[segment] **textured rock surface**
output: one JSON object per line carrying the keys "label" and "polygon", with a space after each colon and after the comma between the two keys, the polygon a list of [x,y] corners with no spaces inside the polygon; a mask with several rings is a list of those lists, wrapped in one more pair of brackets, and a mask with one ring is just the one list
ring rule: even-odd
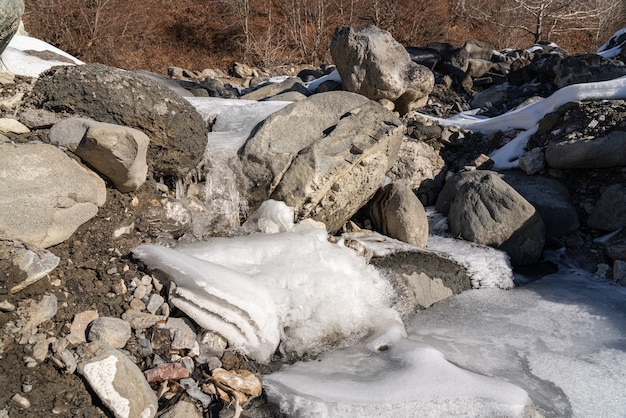
{"label": "textured rock surface", "polygon": [[428,240],[428,220],[423,206],[406,182],[388,184],[380,189],[368,205],[368,214],[374,229],[388,236],[419,247],[425,247]]}
{"label": "textured rock surface", "polygon": [[450,232],[467,240],[501,249],[507,252],[511,258],[512,264],[526,264],[534,262],[540,258],[545,241],[544,223],[535,208],[510,186],[494,173],[482,171],[482,175],[464,183],[458,190],[452,202],[448,216]]}
{"label": "textured rock surface", "polygon": [[593,211],[588,218],[587,223],[590,227],[606,231],[612,231],[626,226],[626,185],[622,184],[616,184],[608,187],[602,194]]}
{"label": "textured rock surface", "polygon": [[104,204],[106,197],[106,188],[103,180],[54,146],[44,144],[0,145],[0,176],[3,180],[0,184],[0,228],[9,236],[45,248],[62,242],[73,234],[78,227],[96,215],[99,207]]}
{"label": "textured rock surface", "polygon": [[590,139],[579,139],[551,142],[546,149],[545,153],[547,162],[550,167],[562,169],[595,168],[602,168],[626,166],[626,131],[620,130],[615,130],[603,136]]}
{"label": "textured rock surface", "polygon": [[159,82],[132,72],[116,69],[99,64],[55,67],[41,75],[33,88],[31,101],[34,105],[48,110],[69,112],[101,122],[113,123],[138,129],[146,133],[151,140],[148,155],[149,161],[156,176],[166,176],[183,177],[197,166],[204,154],[207,141],[207,129],[204,121],[191,104]]}
{"label": "textured rock surface", "polygon": [[0,55],[4,51],[13,36],[17,32],[23,13],[24,15],[24,4],[23,0],[0,0]]}
{"label": "textured rock surface", "polygon": [[151,418],[155,416],[158,409],[158,399],[138,367],[123,353],[109,346],[102,344],[94,357],[79,364],[78,371],[85,379],[99,398],[113,414],[117,418]]}
{"label": "textured rock surface", "polygon": [[346,92],[330,92],[317,94],[306,100],[292,104],[270,116],[247,142],[240,151],[248,198],[251,208],[255,209],[264,201],[270,198],[282,201],[295,208],[296,219],[310,217],[325,224],[329,231],[336,231],[361,207],[368,201],[382,184],[386,173],[396,160],[404,128],[400,121],[388,110],[362,96]]}
{"label": "textured rock surface", "polygon": [[432,91],[434,84],[434,76],[428,68],[413,62],[405,48],[394,39],[390,33],[372,26],[359,30],[349,26],[343,26],[336,29],[331,42],[330,51],[341,77],[344,90],[361,94],[373,100],[387,99],[395,103],[395,109],[403,114],[423,106],[428,95]]}
{"label": "textured rock surface", "polygon": [[50,132],[50,143],[63,146],[75,153],[87,164],[109,179],[120,192],[127,192],[134,191],[145,182],[148,170],[146,155],[150,140],[143,132],[132,128],[80,118],[71,118],[62,121],[53,126]]}

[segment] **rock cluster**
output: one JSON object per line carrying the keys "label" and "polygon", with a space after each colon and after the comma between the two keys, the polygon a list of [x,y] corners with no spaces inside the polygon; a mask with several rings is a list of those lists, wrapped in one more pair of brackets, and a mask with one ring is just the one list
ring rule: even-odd
{"label": "rock cluster", "polygon": [[[202,211],[202,199],[179,199],[181,193],[203,193],[192,181],[199,164],[211,164],[211,154],[206,152],[208,125],[183,96],[294,101],[258,124],[238,151],[234,172],[240,192],[253,211],[268,199],[282,200],[294,208],[295,219],[322,221],[330,232],[353,231],[330,238],[358,251],[393,284],[397,296],[394,307],[404,318],[447,297],[471,288],[504,285],[482,283],[465,263],[432,248],[425,205],[447,215],[450,233],[478,248],[484,245],[505,251],[514,265],[535,264],[546,246],[562,247],[583,266],[626,285],[626,153],[626,102],[622,100],[572,103],[544,116],[517,171],[493,173],[487,154],[507,141],[512,132],[501,132],[488,136],[414,117],[416,107],[434,116],[446,116],[476,106],[483,115],[497,115],[533,97],[546,95],[571,82],[603,80],[625,74],[623,61],[567,53],[545,44],[531,50],[498,52],[475,40],[460,47],[434,43],[425,48],[402,48],[384,30],[339,28],[330,49],[337,66],[306,71],[273,84],[261,71],[236,63],[229,77],[215,71],[192,72],[171,68],[168,78],[110,68],[99,64],[55,67],[35,80],[0,72],[0,250],[2,333],[0,352],[19,366],[19,379],[3,377],[0,401],[11,414],[32,408],[37,393],[30,381],[63,382],[65,393],[52,400],[38,399],[38,407],[57,415],[98,415],[104,407],[114,416],[198,417],[232,408],[239,417],[243,406],[255,405],[258,416],[278,414],[262,401],[261,375],[277,365],[255,363],[231,348],[233,342],[211,331],[209,323],[195,324],[182,313],[183,295],[193,293],[193,287],[176,289],[163,271],[150,272],[130,253],[142,243],[159,242],[174,244],[179,238],[194,239],[193,211]],[[374,254],[360,242],[366,226],[410,244],[386,255]],[[11,28],[13,16],[4,23],[0,14],[0,29]],[[8,368],[0,361],[0,376],[10,376]],[[85,382],[101,401],[95,406]],[[41,375],[32,380],[32,369]]]}

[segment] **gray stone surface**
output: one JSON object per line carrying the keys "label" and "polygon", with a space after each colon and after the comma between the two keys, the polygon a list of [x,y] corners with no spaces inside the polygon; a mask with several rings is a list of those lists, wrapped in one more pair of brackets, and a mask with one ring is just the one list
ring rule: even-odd
{"label": "gray stone surface", "polygon": [[129,323],[123,319],[111,317],[100,317],[93,320],[90,324],[87,333],[87,339],[91,342],[99,342],[104,343],[114,348],[123,348],[131,337],[131,327]]}
{"label": "gray stone surface", "polygon": [[141,130],[151,139],[148,151],[148,159],[156,176],[184,177],[197,166],[204,154],[207,142],[207,128],[203,119],[190,103],[161,83],[135,73],[98,64],[55,67],[42,74],[34,85],[31,97],[31,101],[34,106],[54,111],[66,111],[98,121],[116,124]]}
{"label": "gray stone surface", "polygon": [[608,187],[603,191],[601,196],[587,221],[588,226],[597,229],[605,231],[613,231],[626,226],[626,185],[622,184],[616,184]]}
{"label": "gray stone surface", "polygon": [[454,236],[459,236],[466,240],[490,246],[504,250],[510,256],[512,264],[516,265],[532,263],[538,260],[542,253],[545,241],[544,223],[535,208],[495,173],[483,171],[482,175],[464,183],[458,190],[452,202],[448,216],[450,231]]}
{"label": "gray stone surface", "polygon": [[577,212],[570,195],[569,191],[565,185],[556,179],[536,175],[534,176],[529,176],[518,171],[511,170],[504,172],[503,179],[537,209],[544,223],[547,239],[564,236],[577,231],[580,225]]}
{"label": "gray stone surface", "polygon": [[140,369],[123,353],[105,344],[101,344],[94,357],[78,364],[78,372],[84,377],[91,388],[101,401],[111,412],[117,418],[154,418],[158,409],[158,401],[156,396]]}
{"label": "gray stone surface", "polygon": [[3,180],[0,184],[0,228],[10,237],[44,248],[60,243],[72,235],[78,227],[96,215],[99,206],[104,204],[106,197],[106,187],[102,179],[57,148],[46,144],[28,144],[16,145],[0,144],[0,176]]}
{"label": "gray stone surface", "polygon": [[428,240],[428,220],[423,206],[408,184],[404,182],[388,184],[380,189],[368,205],[368,214],[374,229],[388,236],[419,247],[425,247]]}
{"label": "gray stone surface", "polygon": [[429,69],[412,61],[410,55],[402,45],[396,41],[390,33],[373,26],[368,26],[362,29],[356,29],[350,26],[342,26],[336,29],[331,42],[330,51],[334,62],[340,74],[344,90],[359,93],[373,100],[387,99],[395,103],[395,107],[398,112],[404,114],[423,106],[434,85],[434,75]]}
{"label": "gray stone surface", "polygon": [[0,55],[4,51],[12,38],[18,30],[21,19],[24,13],[24,4],[23,0],[0,0]]}
{"label": "gray stone surface", "polygon": [[87,164],[109,179],[119,191],[124,193],[136,190],[145,182],[148,170],[146,155],[150,140],[142,131],[124,126],[99,122],[83,118],[70,118],[53,125],[49,135],[51,143],[63,146],[69,149],[77,155]]}
{"label": "gray stone surface", "polygon": [[360,208],[368,201],[382,184],[386,173],[396,160],[402,137],[403,127],[399,119],[390,111],[360,95],[346,92],[329,92],[314,95],[306,100],[294,103],[269,116],[240,150],[246,193],[252,211],[269,198],[282,201],[295,208],[296,218],[301,219],[309,217],[326,224],[329,231],[336,231]]}
{"label": "gray stone surface", "polygon": [[455,294],[471,289],[471,281],[467,269],[457,262],[444,254],[434,251],[417,249],[413,251],[405,251],[393,253],[383,257],[373,257],[370,264],[377,268],[384,276],[390,280],[396,293],[393,305],[405,319],[413,315],[417,309],[423,309],[429,307],[433,304]]}
{"label": "gray stone surface", "polygon": [[567,141],[551,142],[547,147],[545,151],[546,160],[549,166],[554,168],[563,169],[596,168],[604,168],[626,166],[626,131],[619,130],[615,130],[603,136],[592,139],[579,139]]}

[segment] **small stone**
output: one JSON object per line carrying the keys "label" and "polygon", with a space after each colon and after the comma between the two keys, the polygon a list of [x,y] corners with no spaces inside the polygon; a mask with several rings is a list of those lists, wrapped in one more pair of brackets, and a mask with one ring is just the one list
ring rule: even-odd
{"label": "small stone", "polygon": [[137,287],[134,292],[133,295],[136,299],[140,299],[142,298],[146,295],[147,291],[147,287],[143,284],[138,286]]}
{"label": "small stone", "polygon": [[141,279],[141,284],[146,285],[146,286],[150,285],[153,281],[152,277],[148,275],[144,275]]}
{"label": "small stone", "polygon": [[28,393],[32,391],[33,387],[29,382],[23,382],[22,385],[22,392],[24,393]]}
{"label": "small stone", "polygon": [[133,298],[130,302],[129,304],[131,309],[136,309],[134,310],[142,311],[146,309],[146,305],[145,304],[141,299]]}
{"label": "small stone", "polygon": [[131,337],[131,327],[129,323],[122,319],[110,317],[101,317],[94,320],[89,328],[87,337],[90,342],[103,342],[115,348],[123,348]]}
{"label": "small stone", "polygon": [[167,380],[177,380],[187,378],[190,376],[190,372],[183,364],[179,363],[168,363],[164,364],[161,364],[154,367],[143,372],[146,378],[149,383],[162,381]]}
{"label": "small stone", "polygon": [[123,279],[120,279],[120,280],[114,283],[111,287],[112,292],[114,292],[116,296],[117,295],[122,295],[127,293],[128,291]]}
{"label": "small stone", "polygon": [[86,342],[86,331],[88,326],[91,322],[99,317],[98,311],[92,310],[88,310],[76,314],[72,323],[70,327],[70,333],[67,337],[68,341],[72,344],[78,344]]}
{"label": "small stone", "polygon": [[149,328],[153,326],[159,322],[164,321],[166,317],[159,315],[154,315],[149,313],[145,313],[134,309],[129,309],[122,315],[122,319],[130,323],[131,327],[134,329],[145,329]]}
{"label": "small stone", "polygon": [[183,349],[192,349],[195,347],[196,339],[196,334],[189,322],[182,318],[168,318],[163,328],[169,329],[172,336],[171,348],[176,350]]}
{"label": "small stone", "polygon": [[18,394],[15,394],[11,399],[12,403],[18,407],[19,408],[23,409],[27,409],[31,407],[31,405],[30,401],[26,398]]}
{"label": "small stone", "polygon": [[11,133],[21,134],[30,132],[30,129],[20,122],[15,119],[9,118],[0,118],[0,132]]}
{"label": "small stone", "polygon": [[37,362],[34,358],[29,356],[25,356],[23,359],[24,362],[27,368],[32,368],[37,367]]}
{"label": "small stone", "polygon": [[69,413],[70,409],[68,404],[64,403],[63,404],[57,405],[54,406],[51,412],[55,415],[61,415],[65,416]]}
{"label": "small stone", "polygon": [[202,411],[198,409],[194,403],[182,400],[176,403],[171,409],[169,409],[160,415],[159,418],[202,418]]}
{"label": "small stone", "polygon": [[148,302],[146,306],[147,311],[153,314],[155,314],[164,302],[164,298],[158,294],[151,294],[149,298]]}
{"label": "small stone", "polygon": [[217,384],[226,386],[231,389],[249,396],[255,397],[261,394],[262,389],[262,385],[259,379],[251,372],[247,370],[227,370],[219,368],[212,371],[212,381]]}

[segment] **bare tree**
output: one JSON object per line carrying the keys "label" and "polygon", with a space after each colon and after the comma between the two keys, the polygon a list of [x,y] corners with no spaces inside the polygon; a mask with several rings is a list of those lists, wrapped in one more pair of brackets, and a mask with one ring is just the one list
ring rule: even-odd
{"label": "bare tree", "polygon": [[490,27],[500,35],[507,31],[520,34],[519,36],[529,38],[535,43],[543,39],[550,39],[559,35],[569,35],[575,32],[586,32],[596,34],[602,31],[602,27],[615,18],[619,18],[620,13],[616,13],[623,7],[621,2],[613,0],[506,0],[502,1],[482,0],[475,1],[455,0],[452,9],[458,16]]}

